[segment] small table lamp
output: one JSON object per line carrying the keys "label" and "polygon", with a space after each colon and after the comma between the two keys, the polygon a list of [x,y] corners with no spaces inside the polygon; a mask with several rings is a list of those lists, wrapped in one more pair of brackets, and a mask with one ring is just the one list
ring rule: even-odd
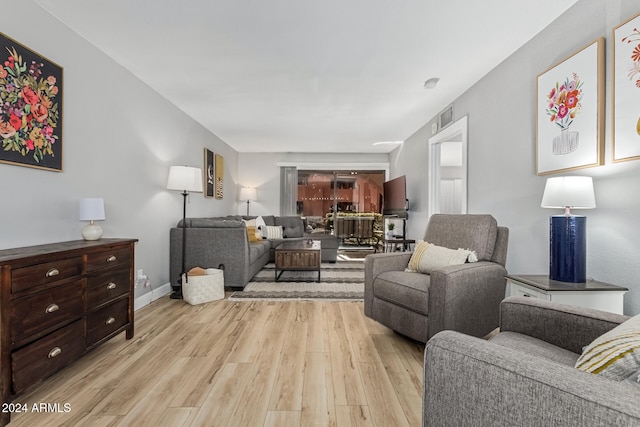
{"label": "small table lamp", "polygon": [[99,225],[94,223],[94,221],[98,221],[105,220],[105,216],[104,203],[102,198],[85,198],[80,200],[79,207],[79,219],[83,221],[90,221],[90,223],[83,228],[81,233],[84,240],[99,240],[103,234],[103,230]]}
{"label": "small table lamp", "polygon": [[182,191],[183,199],[182,243],[182,268],[179,280],[178,279],[179,286],[173,287],[173,291],[169,298],[176,299],[182,299],[182,276],[186,276],[186,202],[189,192],[203,192],[203,185],[202,170],[199,168],[184,166],[171,166],[167,183],[167,190],[173,190]]}
{"label": "small table lamp", "polygon": [[250,201],[257,201],[257,192],[255,188],[246,187],[242,187],[240,191],[240,199],[241,201],[246,200],[247,206],[247,216],[249,216],[249,209]]}
{"label": "small table lamp", "polygon": [[564,215],[553,215],[550,219],[550,279],[565,282],[581,283],[586,281],[586,216],[571,215],[570,209],[591,209],[596,207],[592,178],[583,176],[569,176],[548,178],[546,184],[542,200],[541,207],[546,208],[563,208],[565,211]]}

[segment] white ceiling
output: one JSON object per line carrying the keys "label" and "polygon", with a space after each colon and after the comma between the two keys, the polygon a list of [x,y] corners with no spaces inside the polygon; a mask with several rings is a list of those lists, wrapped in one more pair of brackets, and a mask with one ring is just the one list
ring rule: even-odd
{"label": "white ceiling", "polygon": [[[577,0],[232,0],[34,0],[40,5],[222,139],[239,152],[389,152],[395,145],[372,146],[373,142],[405,140],[493,68],[544,28]],[[440,83],[435,90],[425,90],[422,83],[430,77],[440,77]]]}

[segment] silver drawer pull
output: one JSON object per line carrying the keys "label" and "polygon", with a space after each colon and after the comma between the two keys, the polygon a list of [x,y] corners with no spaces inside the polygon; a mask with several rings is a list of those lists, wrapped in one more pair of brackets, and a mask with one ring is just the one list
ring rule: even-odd
{"label": "silver drawer pull", "polygon": [[115,318],[111,317],[110,317],[106,320],[105,324],[108,325],[113,324],[116,320]]}
{"label": "silver drawer pull", "polygon": [[56,311],[59,310],[59,306],[57,304],[53,303],[48,306],[45,311],[47,313],[51,313]]}
{"label": "silver drawer pull", "polygon": [[55,268],[51,268],[51,269],[47,271],[45,276],[48,277],[52,277],[57,276],[61,273],[60,272],[59,270]]}
{"label": "silver drawer pull", "polygon": [[106,259],[106,261],[107,263],[114,262],[117,260],[117,257],[113,255],[112,255]]}
{"label": "silver drawer pull", "polygon": [[62,353],[62,351],[59,347],[55,347],[49,352],[48,357],[49,359],[54,358],[58,356]]}
{"label": "silver drawer pull", "polygon": [[116,283],[112,282],[110,282],[106,287],[107,290],[111,290],[116,289],[117,286]]}

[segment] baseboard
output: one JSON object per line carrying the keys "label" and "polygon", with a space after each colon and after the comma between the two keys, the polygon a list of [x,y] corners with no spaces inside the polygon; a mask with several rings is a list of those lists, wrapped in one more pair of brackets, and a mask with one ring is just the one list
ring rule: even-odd
{"label": "baseboard", "polygon": [[134,310],[136,311],[144,307],[154,301],[168,294],[172,291],[171,284],[167,283],[139,297],[135,298],[134,305]]}

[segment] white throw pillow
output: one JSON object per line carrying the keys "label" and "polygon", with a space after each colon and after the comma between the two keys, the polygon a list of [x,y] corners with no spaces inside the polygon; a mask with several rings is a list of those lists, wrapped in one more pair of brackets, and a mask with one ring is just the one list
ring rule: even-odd
{"label": "white throw pillow", "polygon": [[431,244],[420,240],[417,243],[408,265],[406,271],[423,273],[428,274],[433,270],[452,265],[461,265],[467,262],[477,262],[477,256],[475,252],[467,249],[458,249],[456,250]]}
{"label": "white throw pillow", "polygon": [[267,235],[267,239],[283,239],[283,227],[281,226],[264,226],[266,227]]}
{"label": "white throw pillow", "polygon": [[266,238],[266,224],[262,216],[258,216],[255,220],[255,222],[258,232],[261,236],[262,238]]}

